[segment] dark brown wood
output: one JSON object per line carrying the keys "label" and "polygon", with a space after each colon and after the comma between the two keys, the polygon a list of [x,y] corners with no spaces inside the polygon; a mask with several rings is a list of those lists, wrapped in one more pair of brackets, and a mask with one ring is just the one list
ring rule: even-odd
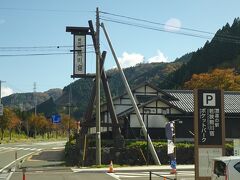
{"label": "dark brown wood", "polygon": [[[110,115],[112,122],[111,127],[113,127],[113,135],[115,140],[116,138],[116,142],[120,142],[118,144],[118,146],[122,146],[123,144],[123,136],[121,135],[121,131],[117,117],[115,111],[113,103],[109,85],[108,83],[107,76],[104,70],[104,67],[103,67],[106,55],[106,51],[103,51],[102,55],[100,57],[100,66],[101,78],[103,85],[103,86],[107,101],[107,106],[110,113]],[[88,128],[89,126],[86,124],[91,124],[93,120],[92,117],[93,108],[95,100],[96,92],[96,85],[94,84],[91,94],[91,98],[87,108],[87,110],[85,114],[85,121],[86,122],[82,123],[81,135],[83,135],[87,134]],[[88,21],[89,25],[90,33],[92,37],[93,44],[96,52],[97,48],[97,42],[93,25],[92,21]],[[93,127],[95,126],[90,126]]]}
{"label": "dark brown wood", "polygon": [[89,27],[77,27],[67,26],[66,28],[66,32],[71,32],[71,34],[76,34],[80,35],[83,34],[83,35],[85,34],[88,35],[86,34],[90,35],[89,29],[90,31]]}
{"label": "dark brown wood", "polygon": [[[94,83],[91,93],[89,104],[88,104],[86,113],[85,114],[85,121],[88,122],[92,121],[92,116],[93,108],[95,100],[96,94],[96,84]],[[103,51],[101,58],[102,59],[100,65],[100,70],[102,69],[105,59],[106,55],[106,51]],[[82,126],[80,134],[83,135],[87,134],[88,128],[89,127]]]}

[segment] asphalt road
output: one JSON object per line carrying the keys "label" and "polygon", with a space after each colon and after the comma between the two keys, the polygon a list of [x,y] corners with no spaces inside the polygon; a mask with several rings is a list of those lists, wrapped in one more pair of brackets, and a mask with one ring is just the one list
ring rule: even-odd
{"label": "asphalt road", "polygon": [[[21,165],[24,160],[32,155],[35,156],[35,159],[39,158],[38,154],[44,154],[45,151],[52,151],[50,152],[57,151],[62,151],[66,142],[64,141],[57,141],[55,142],[48,142],[28,143],[21,143],[5,144],[1,144],[0,147],[0,180],[3,175],[4,174],[12,169],[17,169],[16,167],[22,166]],[[49,162],[50,164],[50,161],[46,161]]]}
{"label": "asphalt road", "polygon": [[[10,144],[0,145],[0,166],[1,170],[0,175],[0,179],[11,180],[19,180],[23,179],[23,168],[26,168],[25,179],[26,180],[73,180],[77,179],[86,180],[149,180],[149,172],[146,170],[135,170],[135,169],[128,171],[117,171],[113,173],[107,173],[107,169],[104,169],[97,172],[92,169],[86,172],[71,169],[70,167],[64,167],[62,159],[63,155],[65,142],[43,142],[39,143],[32,143],[30,144],[26,143]],[[194,174],[193,170],[184,170],[178,171],[177,180],[193,180]],[[159,179],[165,179],[162,177],[166,177],[168,179],[174,179],[176,175],[170,175],[168,170],[164,170],[152,175],[152,180]],[[15,158],[17,158],[17,163],[15,159]]]}
{"label": "asphalt road", "polygon": [[[114,180],[114,178],[104,173],[82,173],[64,172],[51,172],[53,171],[43,172],[40,171],[36,172],[27,172],[25,176],[26,180]],[[18,180],[22,178],[22,173],[14,173],[11,178],[11,180]]]}
{"label": "asphalt road", "polygon": [[[38,171],[34,171],[30,172],[26,172],[25,177],[26,180],[76,180],[80,180],[78,179],[85,180],[136,180],[150,180],[149,173],[147,172],[126,172],[112,173],[110,174],[101,172],[95,173],[97,172],[81,173],[76,173],[68,171]],[[185,174],[183,174],[175,176],[176,175],[170,175],[169,172],[163,172],[159,173],[158,171],[157,175],[152,175],[152,180],[163,180],[165,176],[165,178],[170,180],[175,178],[178,180],[194,180],[194,176],[189,174],[189,172],[181,172]],[[21,172],[16,172],[11,176],[11,180],[16,180],[23,179],[23,173]]]}

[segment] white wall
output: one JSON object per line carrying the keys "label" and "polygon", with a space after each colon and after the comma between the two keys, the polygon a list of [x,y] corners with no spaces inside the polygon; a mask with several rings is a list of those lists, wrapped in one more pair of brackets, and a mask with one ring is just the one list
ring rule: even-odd
{"label": "white wall", "polygon": [[[168,123],[168,119],[163,115],[148,115],[148,127],[151,128],[165,128],[165,125],[167,121]],[[130,127],[133,128],[139,128],[141,127],[138,120],[137,116],[135,114],[131,114],[130,117]],[[147,121],[147,115],[144,116],[144,122],[146,127]]]}

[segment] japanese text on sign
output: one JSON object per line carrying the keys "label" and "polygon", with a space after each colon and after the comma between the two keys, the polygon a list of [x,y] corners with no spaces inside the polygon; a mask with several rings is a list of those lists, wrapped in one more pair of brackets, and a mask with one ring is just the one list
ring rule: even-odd
{"label": "japanese text on sign", "polygon": [[205,143],[207,139],[207,137],[214,137],[216,135],[215,132],[216,130],[220,128],[220,123],[219,116],[220,118],[219,112],[219,108],[212,108],[208,109],[204,108],[201,108],[200,110],[201,130],[201,137],[200,141],[203,143]]}
{"label": "japanese text on sign", "polygon": [[85,56],[86,50],[86,36],[82,35],[75,35],[74,40],[74,74],[84,74],[86,73],[85,69],[85,65],[86,55]]}

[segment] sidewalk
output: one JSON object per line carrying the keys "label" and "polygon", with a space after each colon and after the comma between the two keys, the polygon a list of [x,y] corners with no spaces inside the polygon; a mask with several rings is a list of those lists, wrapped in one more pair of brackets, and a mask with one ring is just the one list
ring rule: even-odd
{"label": "sidewalk", "polygon": [[[122,167],[118,167],[114,168],[114,171],[117,172],[132,172],[130,171],[137,172],[147,172],[151,171],[155,172],[162,171],[170,171],[171,169],[169,165],[161,165],[159,166],[155,165],[152,165],[148,166],[136,166]],[[87,168],[83,167],[81,168],[71,168],[73,172],[85,173],[88,172],[107,172],[108,170],[108,168]],[[194,165],[177,165],[177,170],[192,171],[194,171]]]}

